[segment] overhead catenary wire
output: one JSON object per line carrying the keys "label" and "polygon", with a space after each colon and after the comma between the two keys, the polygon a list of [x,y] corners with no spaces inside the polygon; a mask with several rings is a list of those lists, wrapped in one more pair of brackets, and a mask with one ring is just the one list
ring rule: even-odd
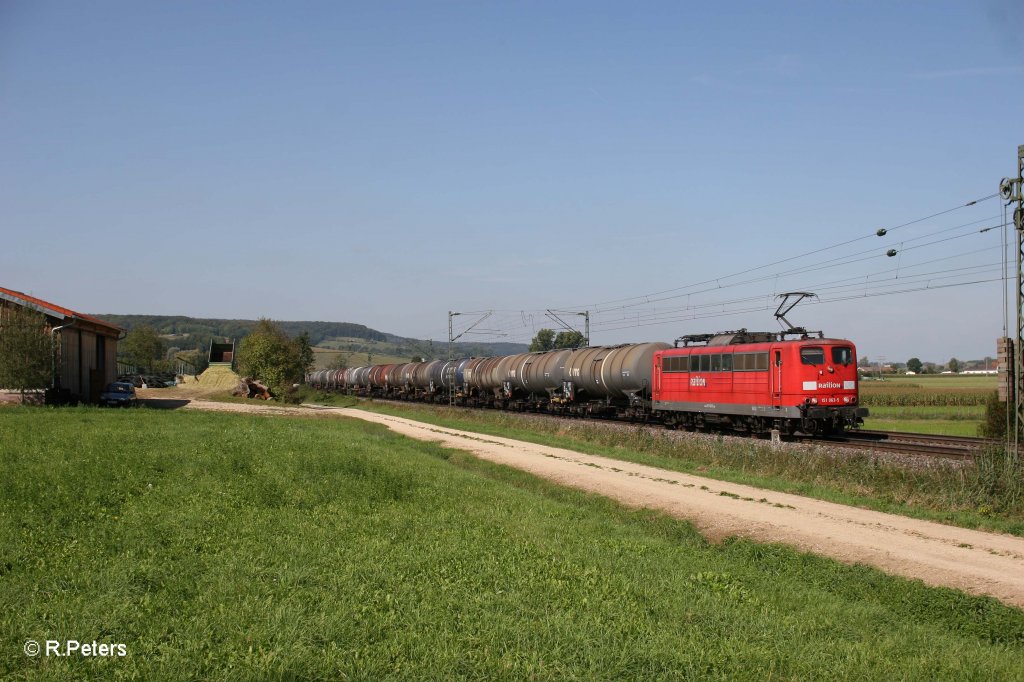
{"label": "overhead catenary wire", "polygon": [[875,237],[885,236],[894,231],[938,217],[979,203],[1000,196],[996,192],[941,211],[894,226],[885,228],[880,228],[869,234],[785,258],[718,277],[706,279],[695,283],[640,295],[599,302],[566,306],[558,306],[562,308],[573,309],[587,308],[596,310],[605,305],[630,301],[636,301],[666,294],[729,279],[774,266],[815,255],[837,248]]}
{"label": "overhead catenary wire", "polygon": [[[896,268],[883,268],[827,280],[814,285],[800,283],[796,288],[822,291],[826,299],[814,304],[932,289],[965,286],[1005,279],[1006,267],[992,273],[992,263],[971,264],[926,272],[917,271],[927,264],[967,258],[994,248],[1006,249],[999,246],[965,250],[952,255],[909,262],[902,258],[905,252],[922,252],[928,248],[986,233],[1000,227],[998,215],[969,221],[900,240],[898,249],[882,249],[878,247],[840,254],[830,258],[737,280],[741,276],[783,265],[870,239],[887,236],[894,231],[925,222],[996,197],[995,193],[940,211],[851,239],[725,275],[642,295],[576,306],[559,306],[555,309],[589,309],[595,331],[610,332],[626,328],[654,326],[694,319],[745,314],[774,307],[773,296],[785,283],[818,271],[846,269],[896,253],[900,255]],[[515,309],[493,310],[498,314],[478,340],[483,342],[488,332],[493,340],[512,342],[528,342],[537,332],[536,317],[544,317],[544,308]],[[768,282],[772,281],[771,290],[752,295],[731,297],[723,301],[704,300],[710,293]],[[687,305],[677,305],[681,298],[686,298]]]}

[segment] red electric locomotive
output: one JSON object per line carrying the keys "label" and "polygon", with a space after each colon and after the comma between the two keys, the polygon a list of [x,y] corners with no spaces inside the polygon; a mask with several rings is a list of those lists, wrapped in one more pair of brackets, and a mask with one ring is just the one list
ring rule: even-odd
{"label": "red electric locomotive", "polygon": [[858,405],[858,382],[855,345],[848,340],[824,338],[822,333],[795,328],[785,332],[750,332],[746,330],[680,337],[675,348],[657,352],[654,356],[652,379],[652,409],[668,426],[694,429],[709,426],[766,434],[775,428],[788,436],[798,431],[809,434],[832,433],[861,424],[868,411]]}

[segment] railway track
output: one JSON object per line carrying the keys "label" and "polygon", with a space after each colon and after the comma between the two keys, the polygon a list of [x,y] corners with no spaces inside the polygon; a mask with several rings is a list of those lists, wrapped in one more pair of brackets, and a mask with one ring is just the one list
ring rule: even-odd
{"label": "railway track", "polygon": [[987,445],[994,444],[991,440],[985,438],[866,430],[850,431],[837,436],[808,438],[803,440],[811,442],[829,442],[853,448],[965,460],[973,459],[976,454]]}
{"label": "railway track", "polygon": [[[984,447],[995,442],[985,438],[867,430],[856,430],[833,436],[799,436],[782,438],[788,442],[801,442],[811,444],[834,444],[845,448],[942,458],[957,460],[971,460]],[[519,413],[554,419],[564,419],[568,417],[537,412]],[[593,423],[607,422],[629,424],[629,420],[599,419]],[[383,399],[376,399],[380,402],[408,405],[408,402]],[[742,438],[743,434],[730,434]]]}

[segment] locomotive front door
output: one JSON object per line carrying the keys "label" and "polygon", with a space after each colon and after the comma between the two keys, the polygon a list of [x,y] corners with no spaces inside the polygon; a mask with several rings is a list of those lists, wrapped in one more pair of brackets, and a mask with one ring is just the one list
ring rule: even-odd
{"label": "locomotive front door", "polygon": [[782,401],[782,362],[780,350],[774,350],[772,365],[770,369],[772,389],[772,405],[775,409],[781,407]]}

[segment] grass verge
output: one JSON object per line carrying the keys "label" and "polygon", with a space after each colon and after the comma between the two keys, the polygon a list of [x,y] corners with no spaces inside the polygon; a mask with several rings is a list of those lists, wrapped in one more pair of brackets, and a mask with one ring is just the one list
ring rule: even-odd
{"label": "grass verge", "polygon": [[[710,678],[1010,679],[1019,675],[1024,646],[1024,612],[987,600],[776,547],[737,540],[710,546],[686,523],[621,505],[360,422],[171,411],[13,408],[0,415],[0,537],[4,556],[0,562],[0,678],[9,679],[129,678],[152,679],[589,679]],[[21,651],[25,639],[125,643],[125,658],[28,657]]]}
{"label": "grass verge", "polygon": [[1024,475],[1019,466],[994,477],[990,472],[1002,464],[1002,453],[990,452],[975,465],[937,464],[931,467],[904,467],[864,453],[838,455],[826,448],[803,449],[773,448],[761,440],[709,436],[677,440],[661,428],[609,428],[600,422],[537,419],[504,412],[364,401],[359,406],[364,409],[422,420],[440,425],[498,435],[631,461],[638,463],[842,503],[964,526],[1024,535]]}
{"label": "grass verge", "polygon": [[985,405],[971,405],[968,406],[870,406],[870,417],[865,420],[864,428],[869,429],[940,435],[968,436],[973,437],[979,435],[979,429],[985,418]]}
{"label": "grass verge", "polygon": [[874,409],[872,409],[872,416],[864,420],[864,429],[939,435],[977,437],[981,421],[950,420],[937,418],[915,419],[893,419],[874,416]]}

